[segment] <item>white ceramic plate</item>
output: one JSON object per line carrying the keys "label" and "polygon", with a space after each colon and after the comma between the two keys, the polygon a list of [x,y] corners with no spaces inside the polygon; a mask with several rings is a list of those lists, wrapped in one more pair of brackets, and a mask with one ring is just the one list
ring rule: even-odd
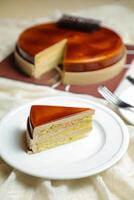
{"label": "white ceramic plate", "polygon": [[[121,93],[120,98],[126,102],[131,104],[134,105],[134,87],[129,87],[129,88],[125,90]],[[119,110],[121,114],[125,119],[127,122],[134,125],[134,112],[128,111],[130,110],[122,109],[120,108]]]}
{"label": "white ceramic plate", "polygon": [[52,179],[71,179],[80,178],[88,176],[93,175],[107,169],[116,163],[123,155],[126,151],[128,146],[129,138],[128,132],[126,127],[122,120],[113,112],[109,109],[97,103],[82,98],[70,97],[51,97],[42,99],[32,103],[33,104],[61,105],[66,106],[71,106],[88,107],[95,108],[96,112],[94,118],[93,129],[89,135],[89,136],[83,139],[42,152],[35,154],[30,155],[25,152],[24,143],[24,132],[25,134],[27,116],[28,116],[31,104],[25,105],[14,111],[10,113],[1,121],[0,126],[0,154],[3,159],[10,165],[15,168],[25,173],[30,175]]}

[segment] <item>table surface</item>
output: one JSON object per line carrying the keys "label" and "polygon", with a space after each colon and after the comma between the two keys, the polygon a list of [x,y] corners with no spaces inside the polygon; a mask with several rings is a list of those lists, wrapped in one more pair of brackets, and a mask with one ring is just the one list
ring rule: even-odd
{"label": "table surface", "polygon": [[[57,11],[60,10],[63,12],[73,12],[73,13],[78,10],[89,9],[92,7],[99,6],[114,4],[115,5],[121,5],[132,10],[133,8],[134,10],[134,1],[132,0],[93,0],[95,1],[89,0],[81,0],[83,1],[77,0],[31,0],[25,0],[21,1],[15,0],[1,0],[0,3],[0,18],[19,18],[23,19],[30,18],[44,17],[50,15],[52,15],[57,9]],[[30,9],[30,13],[29,11]]]}

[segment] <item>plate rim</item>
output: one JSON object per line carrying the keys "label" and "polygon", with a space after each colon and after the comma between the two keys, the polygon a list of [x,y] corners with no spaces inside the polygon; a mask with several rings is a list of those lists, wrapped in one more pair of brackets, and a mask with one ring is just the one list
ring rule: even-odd
{"label": "plate rim", "polygon": [[111,167],[120,160],[127,150],[129,143],[129,133],[127,127],[121,118],[113,111],[109,108],[102,104],[94,101],[95,100],[84,98],[85,97],[70,96],[66,96],[54,95],[56,96],[51,96],[37,99],[32,101],[28,103],[26,103],[20,106],[18,106],[10,111],[1,119],[0,123],[0,127],[1,129],[1,125],[10,115],[14,114],[20,110],[22,110],[26,107],[28,107],[32,105],[33,104],[38,103],[41,101],[52,98],[65,98],[74,99],[72,100],[77,99],[86,103],[92,104],[95,105],[104,110],[114,117],[120,126],[120,127],[123,131],[124,134],[123,135],[125,138],[125,140],[123,140],[123,144],[121,150],[120,148],[117,154],[116,152],[116,156],[112,159],[112,163],[111,160],[106,167],[105,164],[101,165],[101,169],[97,170],[96,169],[94,173],[85,172],[79,175],[72,175],[68,177],[65,175],[64,177],[63,175],[60,177],[56,175],[54,176],[56,177],[49,175],[48,176],[46,175],[42,176],[36,175],[31,172],[32,173],[27,172],[24,170],[20,169],[20,168],[15,166],[9,162],[8,161],[8,160],[3,157],[1,153],[1,146],[0,149],[0,156],[7,164],[15,169],[16,169],[25,174],[30,175],[34,177],[38,177],[43,178],[57,180],[64,180],[77,179],[86,177],[100,173],[105,170]]}

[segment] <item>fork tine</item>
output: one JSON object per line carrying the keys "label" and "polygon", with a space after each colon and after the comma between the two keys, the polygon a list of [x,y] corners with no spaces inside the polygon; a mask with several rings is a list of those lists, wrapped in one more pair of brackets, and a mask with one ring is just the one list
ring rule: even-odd
{"label": "fork tine", "polygon": [[108,95],[108,94],[103,91],[104,92],[100,92],[103,97],[109,101],[114,104],[116,104],[115,100]]}
{"label": "fork tine", "polygon": [[105,93],[108,97],[109,95],[109,99],[110,97],[115,103],[119,103],[119,101],[120,101],[118,97],[109,90],[104,86],[102,89]]}
{"label": "fork tine", "polygon": [[115,96],[104,86],[99,86],[98,90],[100,94],[112,103],[114,104],[118,104],[119,102],[119,101],[116,96]]}
{"label": "fork tine", "polygon": [[98,88],[98,92],[109,102],[113,104],[122,108],[126,108],[132,111],[133,110],[134,112],[134,106],[123,101],[119,99],[119,97],[114,94],[106,87],[102,85],[101,84]]}

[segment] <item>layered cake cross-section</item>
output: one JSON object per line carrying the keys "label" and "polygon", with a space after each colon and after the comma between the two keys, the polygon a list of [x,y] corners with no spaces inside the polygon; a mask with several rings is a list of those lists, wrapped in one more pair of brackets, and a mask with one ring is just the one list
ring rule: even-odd
{"label": "layered cake cross-section", "polygon": [[29,152],[33,152],[34,153],[49,149],[60,145],[75,141],[88,135],[90,130],[92,129],[92,123],[93,117],[95,110],[90,108],[67,107],[61,106],[36,105],[35,105],[34,104],[31,108],[30,113],[27,120],[27,127],[26,134],[27,144]]}

